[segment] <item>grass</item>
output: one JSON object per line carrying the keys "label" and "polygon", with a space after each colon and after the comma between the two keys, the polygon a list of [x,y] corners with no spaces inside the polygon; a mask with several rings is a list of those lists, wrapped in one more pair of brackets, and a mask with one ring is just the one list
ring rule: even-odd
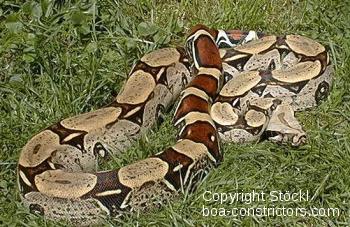
{"label": "grass", "polygon": [[[98,108],[111,101],[120,88],[134,62],[147,52],[166,46],[183,45],[187,30],[198,22],[217,28],[230,29],[257,30],[275,34],[295,33],[309,36],[329,46],[335,69],[333,89],[327,101],[315,108],[297,115],[308,135],[307,145],[297,148],[276,145],[267,141],[255,144],[225,144],[222,149],[225,155],[225,162],[212,172],[194,193],[184,195],[172,201],[159,210],[145,214],[138,213],[119,219],[107,219],[104,225],[135,225],[202,226],[206,225],[223,226],[269,226],[350,226],[350,39],[350,11],[348,1],[249,0],[195,1],[111,1],[67,1],[60,6],[46,0],[21,2],[23,1],[0,1],[0,198],[0,225],[13,226],[57,226],[57,224],[29,213],[21,204],[16,184],[16,164],[20,151],[30,137],[49,125],[61,119]],[[247,217],[203,217],[202,212],[203,206],[211,208],[256,207],[303,207],[338,208],[342,211],[339,217],[305,217],[293,215],[289,216]],[[206,190],[219,193],[263,191],[267,193],[274,190],[289,191],[309,191],[312,199],[306,202],[254,202],[250,205],[240,202],[231,204],[205,201],[202,196]],[[173,143],[175,132],[170,123],[171,113],[164,124],[152,130],[117,160],[111,161],[105,168],[121,166],[161,150]]]}

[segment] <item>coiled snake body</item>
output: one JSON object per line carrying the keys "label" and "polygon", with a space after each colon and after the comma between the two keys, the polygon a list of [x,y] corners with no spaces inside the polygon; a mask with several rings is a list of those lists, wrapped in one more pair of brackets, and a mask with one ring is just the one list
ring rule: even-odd
{"label": "coiled snake body", "polygon": [[[296,35],[279,36],[269,36],[254,32],[245,33],[236,30],[226,31],[210,29],[199,24],[193,28],[186,42],[186,51],[182,48],[165,48],[146,54],[133,68],[129,77],[114,102],[105,107],[60,121],[37,134],[26,144],[20,155],[18,166],[18,183],[23,202],[30,210],[55,220],[67,219],[76,224],[88,224],[99,223],[105,215],[116,216],[126,211],[141,210],[160,205],[169,198],[177,194],[182,188],[194,186],[212,166],[219,164],[223,157],[219,147],[219,139],[230,142],[243,142],[257,140],[263,135],[272,141],[291,144],[297,146],[305,142],[305,133],[294,116],[294,112],[315,106],[329,94],[332,70],[328,54],[324,46],[308,38]],[[162,113],[180,96],[173,121],[179,131],[177,143],[167,149],[150,157],[115,170],[96,172],[96,160],[105,158],[112,154],[116,154],[128,148],[132,142],[153,125]]]}

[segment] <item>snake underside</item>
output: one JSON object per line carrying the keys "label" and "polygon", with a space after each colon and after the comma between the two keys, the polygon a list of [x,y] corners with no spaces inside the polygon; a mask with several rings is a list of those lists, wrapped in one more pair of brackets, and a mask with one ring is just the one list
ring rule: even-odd
{"label": "snake underside", "polygon": [[[223,158],[218,141],[242,143],[266,138],[272,141],[297,146],[304,143],[306,135],[298,121],[294,116],[294,112],[317,106],[329,93],[331,85],[332,68],[328,54],[324,46],[313,40],[299,35],[276,36],[253,32],[244,32],[236,30],[227,31],[211,29],[199,24],[193,28],[187,39],[186,48],[166,48],[154,51],[142,57],[133,68],[121,91],[112,103],[100,109],[65,119],[45,129],[30,139],[21,152],[18,165],[18,183],[23,202],[32,212],[39,213],[50,219],[57,220],[66,219],[76,224],[86,225],[99,223],[106,215],[117,216],[126,212],[148,209],[159,206],[185,188],[192,187],[205,176],[210,168],[219,164]],[[96,173],[96,162],[117,154],[125,150],[142,134],[150,128],[175,101],[177,100],[174,122],[179,131],[177,143],[165,150],[150,157],[117,169]]]}

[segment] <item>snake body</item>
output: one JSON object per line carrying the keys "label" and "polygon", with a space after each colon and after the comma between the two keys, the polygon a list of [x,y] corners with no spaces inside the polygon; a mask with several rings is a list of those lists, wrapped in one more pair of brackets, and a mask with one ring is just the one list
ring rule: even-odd
{"label": "snake body", "polygon": [[[65,119],[45,129],[30,139],[21,152],[18,165],[18,183],[23,203],[33,212],[54,220],[66,219],[76,224],[97,224],[107,215],[114,216],[136,210],[146,210],[162,204],[185,188],[192,187],[206,174],[210,168],[219,164],[223,157],[219,147],[219,140],[230,142],[243,142],[257,140],[263,136],[273,141],[297,146],[305,142],[305,133],[294,116],[294,112],[315,106],[328,95],[331,85],[332,67],[325,47],[313,40],[298,35],[270,36],[254,32],[245,33],[237,30],[226,31],[212,29],[199,25],[193,28],[187,39],[186,48],[164,48],[147,54],[137,62],[120,92],[112,103],[100,109]],[[121,152],[126,149],[142,134],[155,124],[157,120],[179,96],[174,118],[174,124],[179,130],[177,142],[172,146],[147,158],[114,170],[96,172],[96,161]]]}

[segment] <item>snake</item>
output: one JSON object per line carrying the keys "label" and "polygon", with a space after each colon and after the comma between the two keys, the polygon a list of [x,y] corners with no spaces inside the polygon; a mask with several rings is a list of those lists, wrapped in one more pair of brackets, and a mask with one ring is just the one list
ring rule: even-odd
{"label": "snake", "polygon": [[[161,206],[171,198],[178,196],[184,189],[194,189],[213,168],[218,166],[224,159],[219,145],[224,142],[243,143],[265,139],[281,144],[300,146],[306,142],[306,134],[295,116],[295,112],[305,110],[316,106],[330,94],[333,70],[327,48],[315,40],[299,35],[289,35],[277,36],[254,31],[228,30],[219,30],[196,24],[191,30],[183,47],[170,47],[156,50],[145,55],[135,63],[126,81],[118,94],[111,103],[97,110],[67,118],[44,129],[29,140],[20,153],[17,170],[18,186],[22,202],[32,213],[39,214],[54,221],[65,220],[78,225],[100,224],[105,217],[116,217],[136,211],[144,212]],[[116,169],[98,172],[97,163],[122,153],[161,119],[164,113],[170,110],[173,105],[175,109],[173,124],[178,131],[175,144],[146,158]]]}

